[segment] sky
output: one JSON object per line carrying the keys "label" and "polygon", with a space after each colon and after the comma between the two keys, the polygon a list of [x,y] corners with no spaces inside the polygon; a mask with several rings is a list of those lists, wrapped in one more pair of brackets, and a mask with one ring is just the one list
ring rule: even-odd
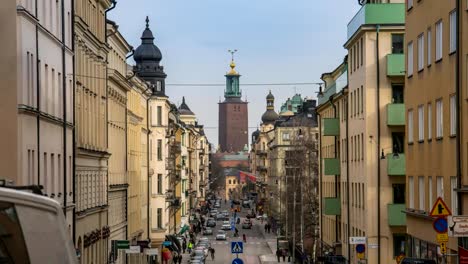
{"label": "sky", "polygon": [[180,105],[183,95],[191,109],[196,115],[200,124],[204,125],[208,140],[217,147],[218,141],[218,103],[224,94],[224,86],[214,87],[173,86],[168,84],[224,84],[231,57],[227,49],[237,49],[235,56],[236,70],[242,75],[240,81],[243,97],[249,101],[249,141],[251,134],[261,122],[261,116],[266,110],[266,96],[270,89],[275,97],[275,109],[278,111],[281,104],[296,93],[309,97],[316,98],[318,85],[254,86],[242,86],[242,83],[310,83],[321,82],[320,77],[322,73],[332,71],[342,62],[346,52],[343,47],[346,39],[347,24],[360,8],[356,0],[235,0],[118,0],[117,7],[108,13],[108,17],[119,25],[119,30],[129,43],[136,48],[141,42],[140,38],[145,26],[145,17],[149,16],[151,29],[155,38],[155,43],[163,54],[162,64],[167,75],[166,84],[166,93],[172,102]]}

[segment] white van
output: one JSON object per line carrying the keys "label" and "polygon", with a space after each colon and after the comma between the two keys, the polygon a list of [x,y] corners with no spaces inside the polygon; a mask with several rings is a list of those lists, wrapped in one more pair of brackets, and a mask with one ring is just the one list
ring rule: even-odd
{"label": "white van", "polygon": [[74,264],[78,263],[75,250],[69,233],[67,232],[66,223],[61,206],[55,201],[49,198],[39,195],[3,187],[0,188],[0,263],[22,263],[41,264],[45,263],[56,264],[70,263]]}

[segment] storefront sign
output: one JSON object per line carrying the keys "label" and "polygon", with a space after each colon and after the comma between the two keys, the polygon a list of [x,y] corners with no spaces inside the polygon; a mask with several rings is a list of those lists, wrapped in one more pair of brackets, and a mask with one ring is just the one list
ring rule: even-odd
{"label": "storefront sign", "polygon": [[449,236],[456,237],[464,237],[468,236],[468,216],[449,216],[448,218]]}
{"label": "storefront sign", "polygon": [[146,255],[152,256],[156,256],[159,255],[158,249],[156,248],[146,248],[144,251]]}
{"label": "storefront sign", "polygon": [[353,245],[354,244],[366,244],[366,237],[349,237],[349,244]]}
{"label": "storefront sign", "polygon": [[465,249],[461,247],[460,246],[458,250],[459,258],[459,264],[468,264],[468,250]]}
{"label": "storefront sign", "polygon": [[125,250],[125,253],[128,254],[139,254],[140,252],[140,246],[130,246],[130,248]]}

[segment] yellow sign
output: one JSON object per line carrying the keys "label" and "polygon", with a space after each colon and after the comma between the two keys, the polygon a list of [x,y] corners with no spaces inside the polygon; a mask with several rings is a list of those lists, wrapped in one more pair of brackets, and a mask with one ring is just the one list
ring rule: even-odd
{"label": "yellow sign", "polygon": [[357,258],[360,259],[364,259],[365,257],[365,253],[364,252],[362,253],[357,253]]}
{"label": "yellow sign", "polygon": [[398,256],[397,255],[396,260],[397,264],[401,264],[400,263],[403,259],[405,256],[406,255],[402,254]]}
{"label": "yellow sign", "polygon": [[437,234],[437,242],[441,243],[442,242],[448,242],[448,233],[439,233],[441,234]]}
{"label": "yellow sign", "polygon": [[441,254],[446,254],[447,250],[446,242],[441,242],[440,245],[440,250]]}
{"label": "yellow sign", "polygon": [[430,213],[430,216],[434,217],[447,216],[451,215],[452,214],[449,208],[442,199],[443,198],[439,197],[438,198],[434,204]]}

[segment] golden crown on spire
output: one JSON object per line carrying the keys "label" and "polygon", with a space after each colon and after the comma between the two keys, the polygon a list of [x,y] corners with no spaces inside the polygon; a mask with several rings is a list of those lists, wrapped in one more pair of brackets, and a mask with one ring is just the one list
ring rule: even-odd
{"label": "golden crown on spire", "polygon": [[230,66],[231,70],[228,73],[228,75],[238,75],[238,74],[235,69],[236,65],[234,61],[234,53],[238,52],[237,51],[237,49],[233,50],[228,50],[229,53],[231,53],[231,61]]}

